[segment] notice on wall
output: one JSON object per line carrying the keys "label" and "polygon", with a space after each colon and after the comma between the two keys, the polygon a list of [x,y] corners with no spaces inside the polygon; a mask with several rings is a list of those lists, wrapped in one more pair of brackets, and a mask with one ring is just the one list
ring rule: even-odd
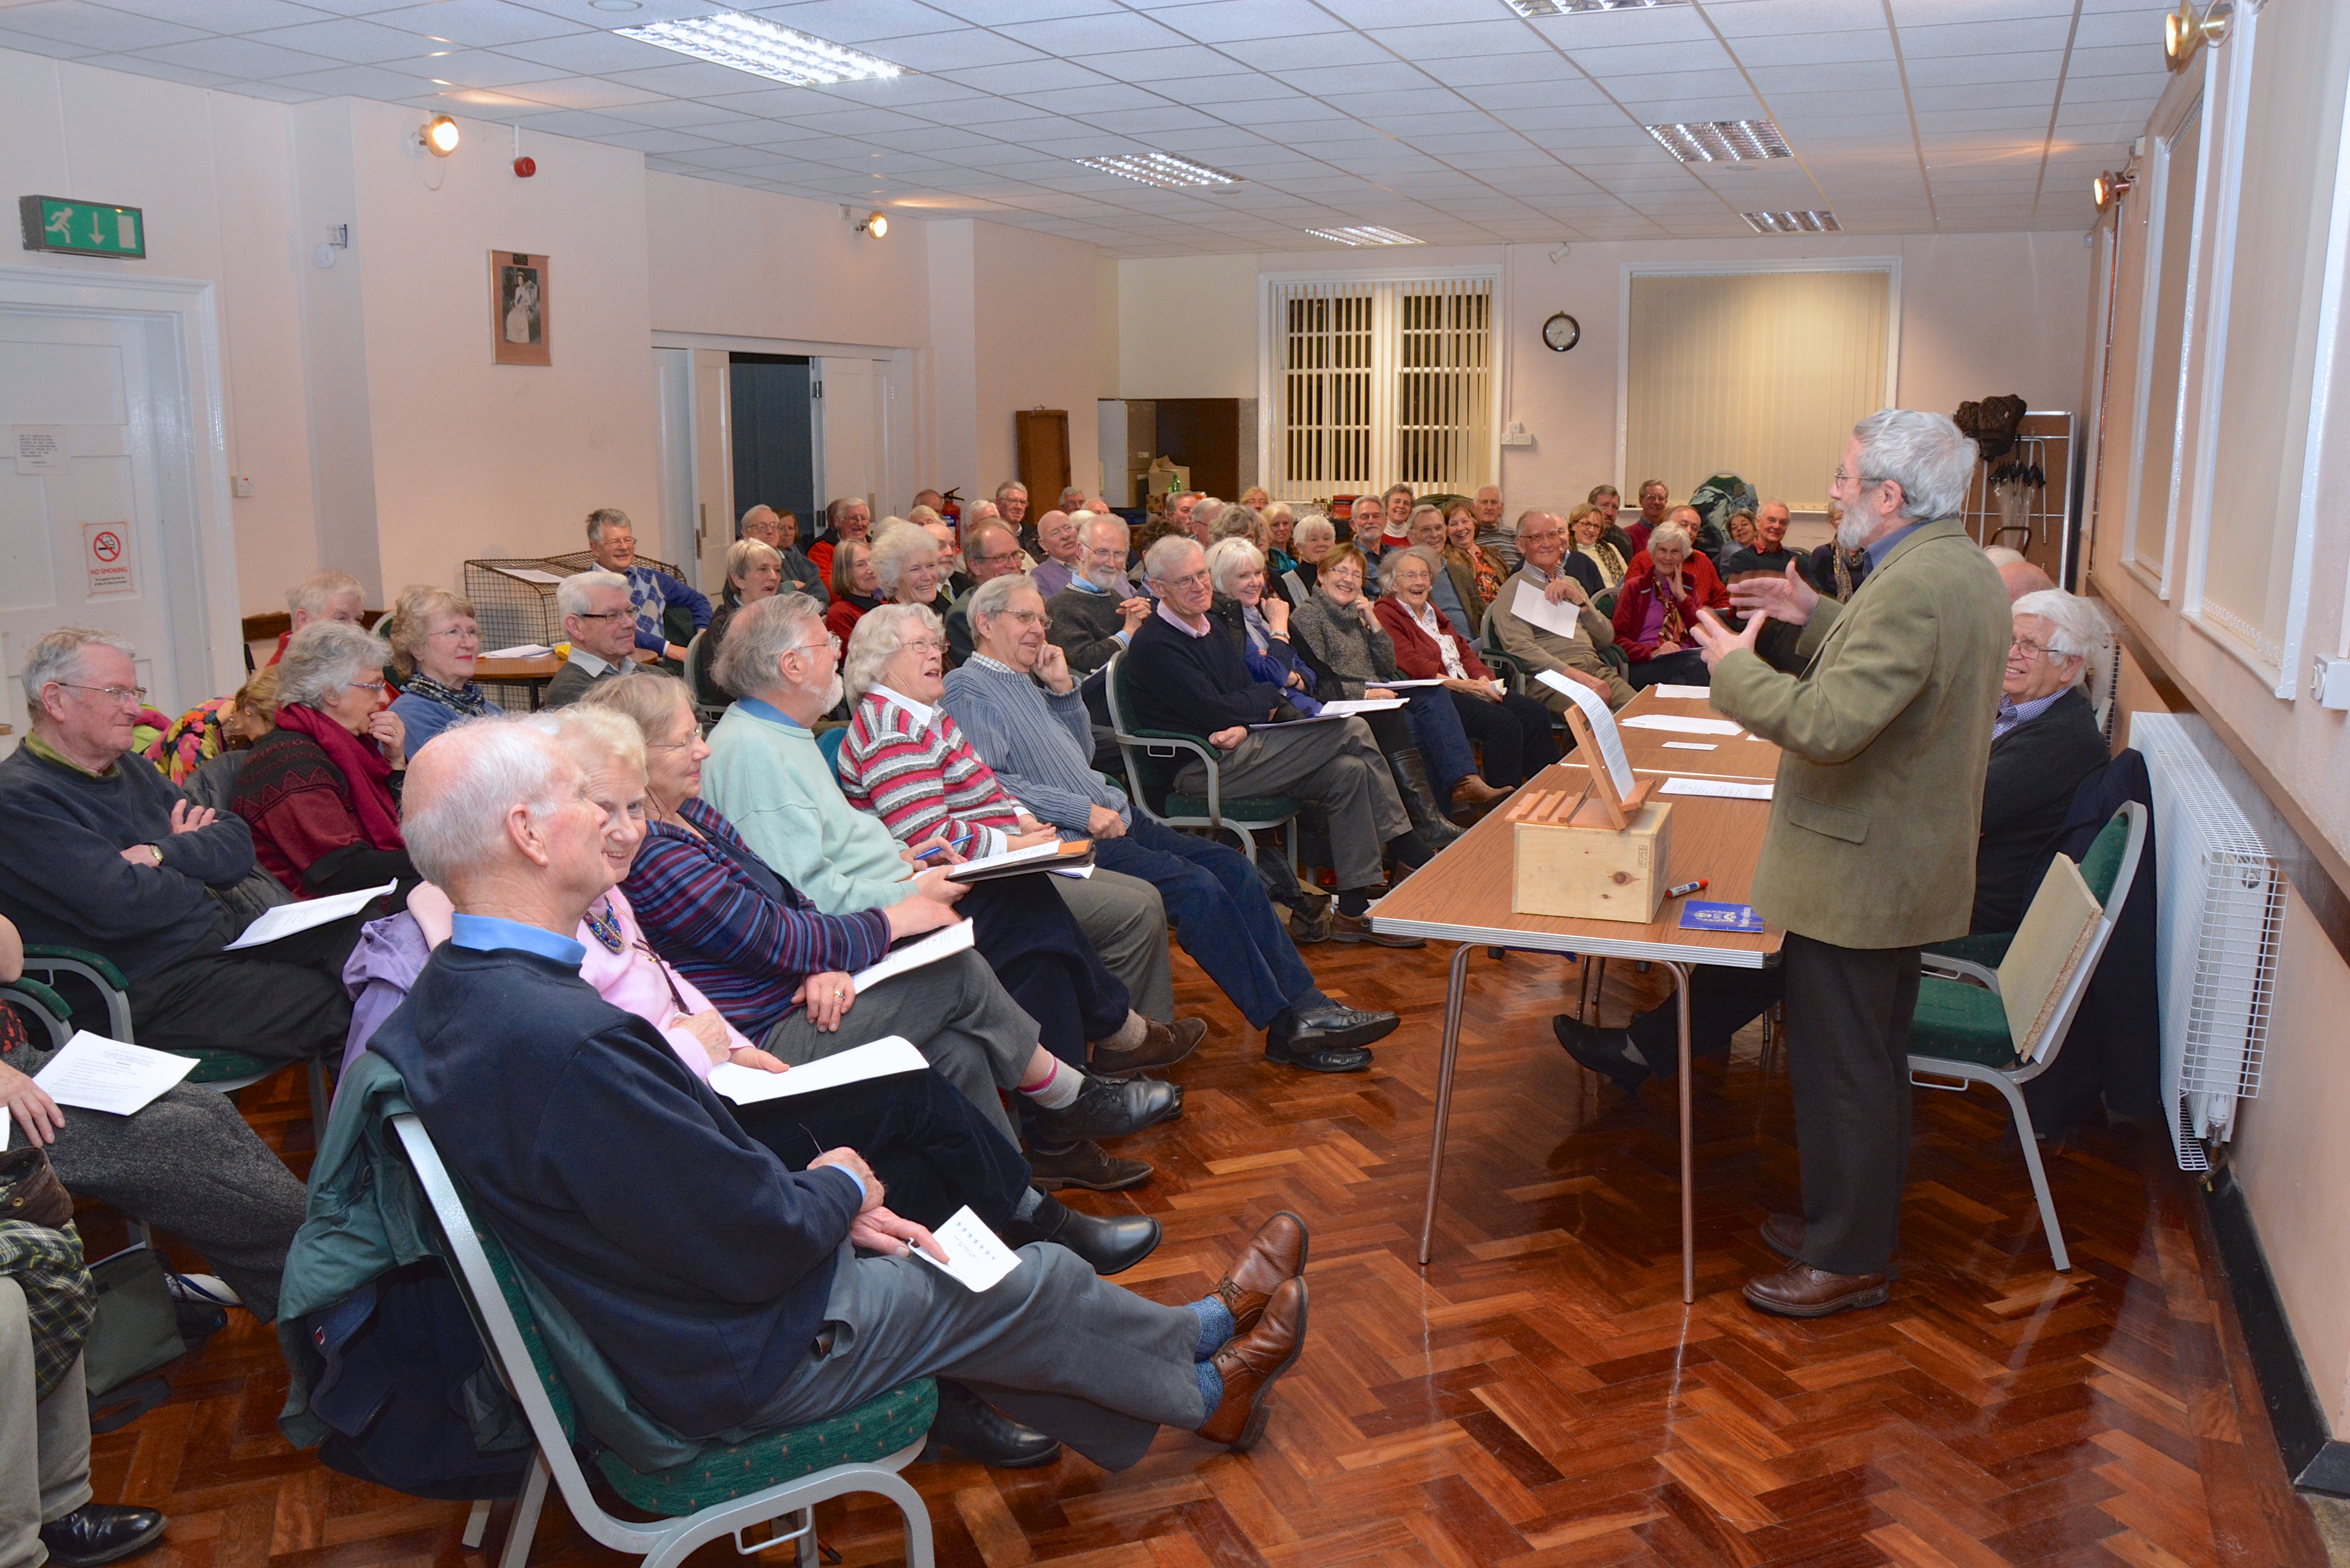
{"label": "notice on wall", "polygon": [[87,576],[86,597],[89,599],[131,596],[138,592],[134,566],[131,526],[127,521],[82,524],[83,557]]}
{"label": "notice on wall", "polygon": [[69,474],[72,462],[68,450],[66,427],[55,425],[13,425],[11,431],[16,473],[20,475]]}

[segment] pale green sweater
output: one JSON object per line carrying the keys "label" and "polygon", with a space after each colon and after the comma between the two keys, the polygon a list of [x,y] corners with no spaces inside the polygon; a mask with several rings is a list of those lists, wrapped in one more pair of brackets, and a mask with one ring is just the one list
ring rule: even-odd
{"label": "pale green sweater", "polygon": [[702,797],[726,817],[771,869],[806,894],[826,914],[847,915],[895,905],[914,893],[913,869],[899,855],[899,846],[879,818],[858,811],[847,802],[812,733],[767,703],[745,698],[733,703],[708,737],[712,753],[704,766]]}

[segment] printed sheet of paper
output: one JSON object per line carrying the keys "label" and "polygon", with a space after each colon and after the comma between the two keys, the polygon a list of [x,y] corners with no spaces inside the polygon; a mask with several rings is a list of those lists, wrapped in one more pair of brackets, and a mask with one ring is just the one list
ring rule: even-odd
{"label": "printed sheet of paper", "polygon": [[134,1114],[185,1078],[197,1064],[192,1057],[176,1055],[78,1031],[33,1080],[58,1104],[125,1116]]}
{"label": "printed sheet of paper", "polygon": [[1739,724],[1729,720],[1643,713],[1624,718],[1621,722],[1625,728],[1642,729],[1685,734],[1736,736],[1742,731]]}
{"label": "printed sheet of paper", "polygon": [[1772,784],[1670,776],[1659,788],[1659,793],[1667,795],[1705,796],[1766,801],[1773,798],[1773,787]]}
{"label": "printed sheet of paper", "polygon": [[490,651],[480,656],[484,659],[535,659],[551,657],[555,649],[548,646],[531,643]]}
{"label": "printed sheet of paper", "polygon": [[712,1067],[708,1082],[712,1089],[733,1103],[745,1106],[821,1091],[877,1077],[926,1070],[928,1064],[917,1049],[902,1037],[889,1036],[809,1063],[802,1064],[780,1074],[723,1063]]}
{"label": "printed sheet of paper", "polygon": [[[1008,850],[996,855],[981,857],[949,868],[948,879],[970,885],[1021,871],[1023,867],[1035,871],[1057,870],[1073,877],[1088,876],[1092,863],[1091,841],[1056,841],[1017,850]],[[1080,849],[1071,846],[1082,843]]]}
{"label": "printed sheet of paper", "polygon": [[896,975],[904,973],[973,948],[975,938],[970,920],[961,919],[893,950],[881,961],[850,977],[857,991],[862,992]]}
{"label": "printed sheet of paper", "polygon": [[1710,687],[1669,683],[1663,683],[1651,688],[1660,699],[1679,700],[1710,701]]}
{"label": "printed sheet of paper", "polygon": [[1522,579],[1513,600],[1512,612],[1517,618],[1570,639],[1583,639],[1578,607],[1570,602],[1550,603],[1542,589]]}
{"label": "printed sheet of paper", "polygon": [[1662,742],[1662,746],[1667,749],[1679,749],[1701,751],[1711,751],[1718,749],[1717,743],[1678,741]]}
{"label": "printed sheet of paper", "polygon": [[1440,687],[1446,683],[1441,678],[1381,680],[1367,683],[1382,690],[1399,691],[1419,688]]}
{"label": "printed sheet of paper", "polygon": [[518,580],[539,585],[551,586],[558,585],[565,579],[560,576],[539,569],[527,567],[493,567],[501,574]]}
{"label": "printed sheet of paper", "polygon": [[396,879],[379,887],[277,906],[267,909],[223,950],[235,950],[256,947],[357,914],[374,899],[393,892],[399,885]]}
{"label": "printed sheet of paper", "polygon": [[1602,697],[1586,687],[1553,671],[1538,671],[1537,680],[1570,697],[1592,728],[1612,782],[1619,796],[1629,794],[1634,787],[1634,777],[1614,716]]}
{"label": "printed sheet of paper", "polygon": [[985,1293],[1020,1264],[1021,1260],[975,1214],[967,1205],[931,1231],[947,1254],[948,1262],[942,1263],[918,1246],[914,1254],[976,1293]]}
{"label": "printed sheet of paper", "polygon": [[1325,715],[1349,716],[1396,710],[1407,706],[1405,698],[1383,699],[1341,700],[1322,703],[1322,711]]}

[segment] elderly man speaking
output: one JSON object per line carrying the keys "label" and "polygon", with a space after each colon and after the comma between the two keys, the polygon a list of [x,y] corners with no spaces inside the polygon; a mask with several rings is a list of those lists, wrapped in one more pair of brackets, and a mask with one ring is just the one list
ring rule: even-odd
{"label": "elderly man speaking", "polygon": [[1796,572],[1741,581],[1731,597],[1752,619],[1735,636],[1706,611],[1694,630],[1712,673],[1711,705],[1783,749],[1752,901],[1769,922],[1783,927],[1786,1012],[1804,1214],[1772,1217],[1762,1236],[1792,1266],[1744,1287],[1749,1304],[1781,1316],[1814,1317],[1886,1302],[1909,1147],[1910,1101],[1907,1045],[1923,944],[1965,934],[1971,909],[1978,819],[2011,622],[1998,575],[1955,519],[1977,461],[1977,447],[1944,415],[1888,409],[1856,425],[1831,488],[1844,510],[1837,545],[1867,555],[1870,576],[1847,604],[1821,599]]}

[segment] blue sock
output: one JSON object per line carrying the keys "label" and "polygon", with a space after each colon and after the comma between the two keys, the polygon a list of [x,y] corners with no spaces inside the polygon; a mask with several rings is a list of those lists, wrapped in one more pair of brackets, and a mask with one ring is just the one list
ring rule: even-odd
{"label": "blue sock", "polygon": [[1223,1380],[1211,1361],[1203,1359],[1195,1363],[1195,1374],[1203,1403],[1202,1423],[1218,1409],[1223,1396]]}
{"label": "blue sock", "polygon": [[1236,1332],[1236,1324],[1232,1314],[1220,1299],[1211,1296],[1187,1305],[1200,1319],[1200,1328],[1194,1352],[1194,1362],[1204,1363],[1231,1341]]}

